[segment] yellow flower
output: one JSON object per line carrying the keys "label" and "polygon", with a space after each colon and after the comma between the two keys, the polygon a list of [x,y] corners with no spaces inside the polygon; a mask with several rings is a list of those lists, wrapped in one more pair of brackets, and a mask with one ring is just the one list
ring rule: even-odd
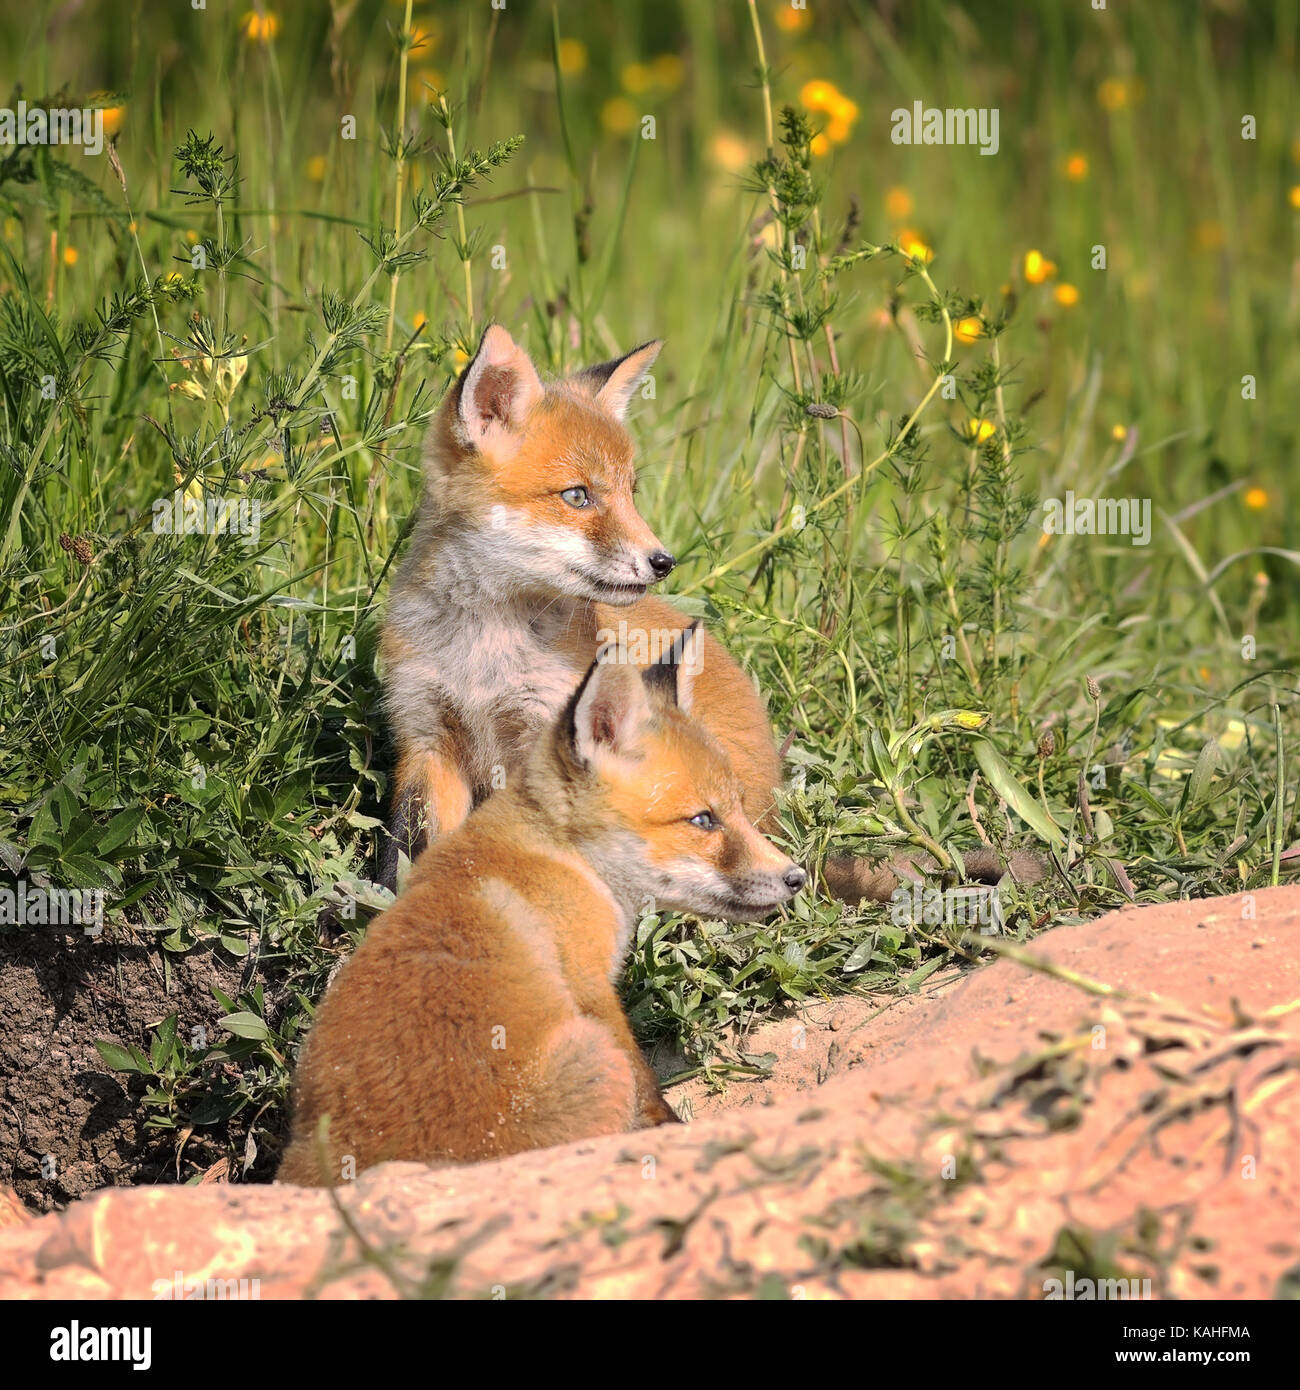
{"label": "yellow flower", "polygon": [[470,360],[470,355],[458,346],[453,353],[453,364],[457,373],[463,370]]}
{"label": "yellow flower", "polygon": [[440,26],[434,24],[429,26],[413,23],[411,30],[411,45],[409,51],[412,55],[418,55],[422,58],[427,59],[436,47],[441,33]]}
{"label": "yellow flower", "polygon": [[636,94],[645,93],[654,83],[653,73],[649,66],[641,63],[632,63],[624,66],[621,75],[622,88],[631,93]]}
{"label": "yellow flower", "polygon": [[1078,303],[1080,296],[1078,289],[1074,285],[1067,283],[1062,283],[1054,289],[1054,300],[1063,307],[1072,307]]}
{"label": "yellow flower", "polygon": [[418,330],[427,322],[427,315],[422,312],[417,312],[413,317],[412,323],[413,329]]}
{"label": "yellow flower", "polygon": [[1128,430],[1126,426],[1121,423],[1117,423],[1112,427],[1111,434],[1112,439],[1117,442],[1122,442],[1127,438]]}
{"label": "yellow flower", "polygon": [[119,132],[124,122],[126,109],[124,105],[102,108],[103,131],[105,135],[111,136]]}
{"label": "yellow flower", "polygon": [[831,148],[831,142],[825,133],[819,133],[812,138],[809,147],[812,154],[817,157],[823,157],[829,153]]}
{"label": "yellow flower", "polygon": [[1300,209],[1300,184],[1291,186],[1288,196],[1290,204],[1293,208]]}
{"label": "yellow flower", "polygon": [[306,170],[308,178],[315,182],[320,182],[324,179],[328,163],[323,155],[317,155],[312,157],[307,161]]}
{"label": "yellow flower", "polygon": [[969,316],[961,319],[954,326],[954,336],[963,343],[970,343],[982,336],[983,326],[980,319],[974,316]]}
{"label": "yellow flower", "polygon": [[1038,250],[1031,250],[1025,255],[1024,269],[1025,279],[1032,284],[1039,284],[1054,276],[1058,270],[1056,264],[1042,255]]}
{"label": "yellow flower", "polygon": [[857,120],[859,109],[857,104],[850,99],[837,92],[827,109],[833,120],[840,121],[850,124]]}
{"label": "yellow flower", "polygon": [[1064,166],[1064,172],[1067,179],[1074,182],[1081,182],[1087,178],[1089,170],[1089,162],[1083,154],[1077,152],[1071,154],[1066,160]]}
{"label": "yellow flower", "polygon": [[972,443],[982,443],[997,432],[992,422],[986,419],[972,418],[967,423],[967,434]]}
{"label": "yellow flower", "polygon": [[898,241],[903,253],[911,258],[927,263],[933,259],[934,251],[921,237],[919,233],[909,227],[899,231]]}
{"label": "yellow flower", "polygon": [[848,139],[851,132],[851,126],[850,122],[833,117],[827,128],[826,133],[831,143],[842,143]]}
{"label": "yellow flower", "polygon": [[673,91],[682,85],[685,73],[685,66],[680,56],[674,53],[665,53],[653,58],[651,65],[651,70],[654,81],[661,88],[667,91]]}
{"label": "yellow flower", "polygon": [[198,241],[198,232],[193,229],[187,229],[184,235],[186,242],[191,245],[195,245]]}
{"label": "yellow flower", "polygon": [[888,216],[895,221],[901,221],[910,216],[914,208],[914,201],[908,190],[900,186],[894,186],[887,191],[885,197],[885,208]]}
{"label": "yellow flower", "polygon": [[1127,83],[1118,78],[1108,78],[1099,85],[1097,96],[1100,105],[1109,112],[1115,112],[1129,104],[1131,92]]}
{"label": "yellow flower", "polygon": [[269,44],[280,32],[280,19],[273,13],[258,14],[254,11],[249,11],[241,19],[240,30],[248,41]]}
{"label": "yellow flower", "polygon": [[723,131],[715,135],[710,145],[710,154],[714,161],[727,172],[739,172],[750,163],[750,150],[744,141],[732,133]]}
{"label": "yellow flower", "polygon": [[811,15],[807,9],[796,9],[791,5],[783,1],[778,6],[775,13],[775,22],[777,27],[785,32],[791,33],[799,31],[808,25],[811,19]]}
{"label": "yellow flower", "polygon": [[558,48],[558,62],[561,72],[567,76],[578,75],[586,69],[588,62],[588,49],[582,41],[571,38],[561,39]]}
{"label": "yellow flower", "polygon": [[1247,507],[1253,510],[1262,510],[1269,505],[1269,496],[1265,489],[1257,486],[1247,490],[1244,496],[1244,500]]}
{"label": "yellow flower", "polygon": [[989,722],[989,717],[988,713],[964,710],[958,710],[954,717],[954,722],[963,729],[972,730],[980,729]]}
{"label": "yellow flower", "polygon": [[815,110],[829,110],[832,104],[840,95],[833,83],[823,80],[813,80],[804,84],[800,93],[800,100],[805,107]]}
{"label": "yellow flower", "polygon": [[636,108],[625,97],[614,97],[605,102],[601,111],[601,121],[605,129],[615,134],[627,134],[636,127],[638,119]]}
{"label": "yellow flower", "polygon": [[79,254],[76,249],[70,246],[66,246],[63,251],[62,256],[63,262],[66,266],[71,267],[76,265],[79,258]]}

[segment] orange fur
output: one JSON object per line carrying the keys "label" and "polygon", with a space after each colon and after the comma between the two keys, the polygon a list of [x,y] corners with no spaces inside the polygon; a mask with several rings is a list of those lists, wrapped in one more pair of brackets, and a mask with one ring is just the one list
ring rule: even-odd
{"label": "orange fur", "polygon": [[717,743],[641,670],[627,662],[595,665],[547,736],[537,739],[515,781],[419,857],[405,892],[376,922],[327,991],[298,1067],[291,1138],[279,1172],[280,1180],[306,1185],[336,1182],[382,1161],[466,1162],[675,1120],[636,1044],[614,990],[638,916],[652,905],[750,917],[764,914],[799,890],[804,875],[747,820],[735,776]]}

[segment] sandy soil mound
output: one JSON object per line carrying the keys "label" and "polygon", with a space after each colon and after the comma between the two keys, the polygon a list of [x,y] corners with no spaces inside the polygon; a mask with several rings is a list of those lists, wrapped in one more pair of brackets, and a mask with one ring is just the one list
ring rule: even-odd
{"label": "sandy soil mound", "polygon": [[698,1083],[678,1097],[694,1123],[437,1173],[408,1164],[377,1168],[339,1195],[257,1186],[109,1190],[42,1219],[0,1218],[0,1295],[7,1297],[151,1297],[185,1280],[233,1297],[241,1279],[261,1297],[401,1295],[638,1297],[761,1296],[813,1297],[1044,1296],[1053,1280],[1139,1279],[1155,1297],[1270,1297],[1300,1277],[1300,888],[1282,888],[1248,896],[1149,907],[1054,931],[1013,958],[948,980],[896,1009],[844,1000],[761,1029],[745,1046],[778,1054],[773,1081],[736,1083],[721,1100]]}

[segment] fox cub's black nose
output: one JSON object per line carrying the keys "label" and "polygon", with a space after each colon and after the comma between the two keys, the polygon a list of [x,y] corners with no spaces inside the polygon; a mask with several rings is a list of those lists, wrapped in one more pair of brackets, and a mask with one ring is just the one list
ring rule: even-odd
{"label": "fox cub's black nose", "polygon": [[792,892],[797,892],[804,886],[807,876],[804,870],[797,866],[792,866],[783,874],[783,881]]}
{"label": "fox cub's black nose", "polygon": [[674,556],[665,551],[661,550],[648,555],[648,561],[657,578],[663,579],[675,567],[676,561]]}

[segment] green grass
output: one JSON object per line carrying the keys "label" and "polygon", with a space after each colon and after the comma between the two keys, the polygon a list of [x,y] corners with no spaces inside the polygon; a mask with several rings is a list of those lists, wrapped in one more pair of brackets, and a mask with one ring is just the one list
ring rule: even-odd
{"label": "green grass", "polygon": [[[682,560],[672,588],[716,626],[765,691],[793,773],[783,825],[790,852],[815,867],[830,846],[882,852],[898,840],[950,849],[992,842],[1038,844],[1055,869],[1013,912],[1014,934],[1121,905],[1276,884],[1295,836],[1297,517],[1297,217],[1296,5],[962,6],[920,0],[887,21],[863,0],[787,33],[771,0],[757,6],[769,66],[760,73],[747,5],[414,6],[427,43],[403,41],[404,5],[369,0],[332,30],[327,6],[288,6],[269,44],[240,35],[237,6],[144,14],[128,27],[102,2],[51,28],[52,4],[0,18],[0,83],[12,98],[105,91],[122,111],[119,179],[106,159],[25,147],[0,153],[0,651],[0,860],[29,880],[109,888],[109,938],[148,938],[171,956],[205,945],[247,965],[244,994],[226,997],[230,1039],[191,1041],[165,1022],[148,1050],[109,1059],[151,1077],[150,1111],[162,1129],[257,1113],[256,1132],[275,1134],[293,1054],[337,952],[318,940],[320,908],[359,888],[358,934],[383,897],[364,886],[390,768],[374,655],[387,578],[417,501],[420,431],[487,320],[499,318],[555,373],[663,335],[654,399],[636,403],[644,512]],[[638,1027],[714,1067],[736,1058],[729,1026],[784,1001],[857,986],[895,987],[976,949],[961,928],[896,925],[884,907],[852,912],[807,893],[782,920],[752,927],[651,918],[639,930],[627,993]],[[890,144],[890,110],[917,101],[1001,110],[1001,152]],[[1151,540],[1041,536],[1041,501],[1066,492],[1151,499]],[[258,538],[153,534],[151,507],[178,487],[261,504]],[[860,109],[828,157],[807,156],[801,89],[812,78],[833,81]],[[1057,263],[1055,280],[1024,281],[1030,248]],[[926,720],[947,710],[988,714],[982,729]],[[929,264],[898,249],[904,230],[936,250]],[[975,319],[981,336],[950,341],[951,324]],[[1062,171],[1072,152],[1088,161],[1081,181]]]}

